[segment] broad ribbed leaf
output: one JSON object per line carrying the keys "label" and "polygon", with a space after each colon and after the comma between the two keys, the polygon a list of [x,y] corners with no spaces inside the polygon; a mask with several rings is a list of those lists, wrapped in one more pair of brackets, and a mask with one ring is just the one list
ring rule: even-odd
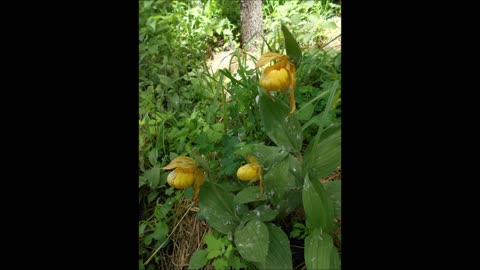
{"label": "broad ribbed leaf", "polygon": [[305,238],[304,250],[304,254],[305,262],[307,269],[318,270],[331,270],[340,269],[340,259],[336,248],[334,245],[332,237],[327,233],[322,233],[322,231],[319,227],[311,231],[310,235]]}
{"label": "broad ribbed leaf", "polygon": [[296,176],[292,173],[297,173],[299,169],[296,162],[297,161],[293,156],[289,155],[285,159],[271,166],[268,171],[264,176],[264,190],[270,198],[276,208],[279,212],[279,217],[284,217],[293,211],[297,206],[301,204],[302,196],[302,187],[300,181],[296,181]]}
{"label": "broad ribbed leaf", "polygon": [[305,167],[312,180],[320,180],[320,178],[328,176],[340,165],[341,155],[341,130],[340,125],[334,125],[323,131],[319,140],[313,140],[309,146],[304,157]]}
{"label": "broad ribbed leaf", "polygon": [[208,181],[203,184],[199,196],[199,201],[200,215],[203,216],[212,227],[223,234],[227,234],[235,229],[239,223],[239,219],[235,216],[234,211],[233,194],[230,193],[222,189],[219,185],[210,183]]}
{"label": "broad ribbed leaf", "polygon": [[263,92],[265,91],[260,91],[259,98],[259,102],[261,121],[269,138],[279,147],[290,152],[297,152],[301,149],[303,137],[301,131],[301,125],[294,115],[288,115],[290,108],[280,100],[274,101]]}
{"label": "broad ribbed leaf", "polygon": [[335,181],[330,181],[322,183],[327,192],[334,206],[335,216],[341,216],[341,181],[337,180]]}
{"label": "broad ribbed leaf", "polygon": [[241,191],[235,196],[233,200],[235,204],[242,204],[251,202],[255,201],[259,201],[266,200],[267,198],[264,194],[260,195],[259,187],[257,186],[251,186],[247,187]]}
{"label": "broad ribbed leaf", "polygon": [[281,29],[283,33],[285,40],[285,46],[287,54],[295,65],[298,67],[301,63],[302,58],[302,54],[301,49],[298,43],[286,26],[282,23],[281,24]]}
{"label": "broad ribbed leaf", "polygon": [[249,261],[256,262],[264,263],[268,252],[269,232],[267,227],[261,220],[255,219],[250,221],[244,226],[235,230],[234,237],[234,241],[237,249],[243,258]]}
{"label": "broad ribbed leaf", "polygon": [[304,180],[303,193],[302,199],[306,217],[306,223],[308,228],[322,228],[324,231],[331,232],[332,229],[334,216],[333,215],[333,208],[332,204],[329,200],[328,195],[319,181],[310,181],[308,173]]}
{"label": "broad ribbed leaf", "polygon": [[267,146],[262,143],[258,143],[260,144],[253,144],[252,146],[253,150],[251,154],[252,155],[256,157],[258,161],[264,168],[268,168],[272,166],[274,164],[284,159],[288,154],[289,153],[285,151],[278,147],[274,146]]}
{"label": "broad ribbed leaf", "polygon": [[276,209],[274,209],[269,205],[261,205],[254,209],[253,212],[260,220],[264,222],[268,222],[274,220],[278,214],[280,212]]}
{"label": "broad ribbed leaf", "polygon": [[267,225],[269,233],[269,237],[270,241],[268,249],[268,253],[264,264],[258,263],[256,268],[263,269],[293,269],[292,261],[292,257],[289,240],[287,236],[282,229],[273,224],[269,223]]}

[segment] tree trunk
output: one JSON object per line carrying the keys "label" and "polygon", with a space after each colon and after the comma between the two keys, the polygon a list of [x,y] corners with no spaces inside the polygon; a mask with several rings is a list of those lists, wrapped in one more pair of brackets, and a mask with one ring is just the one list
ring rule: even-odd
{"label": "tree trunk", "polygon": [[242,48],[250,51],[255,49],[254,43],[261,44],[262,40],[261,36],[263,36],[263,23],[262,4],[262,0],[240,0],[241,18],[241,30],[242,34],[241,37]]}

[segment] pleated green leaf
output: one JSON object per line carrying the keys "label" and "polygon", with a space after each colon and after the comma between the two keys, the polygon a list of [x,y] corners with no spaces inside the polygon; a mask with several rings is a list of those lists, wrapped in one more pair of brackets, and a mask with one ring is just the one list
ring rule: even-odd
{"label": "pleated green leaf", "polygon": [[275,146],[267,146],[262,143],[257,143],[259,144],[253,144],[252,147],[252,152],[248,154],[255,156],[260,164],[264,167],[267,168],[271,167],[274,164],[284,159],[288,154],[289,153],[280,148]]}
{"label": "pleated green leaf", "polygon": [[269,222],[275,219],[277,216],[279,212],[277,209],[273,209],[270,205],[261,205],[259,206],[253,210],[253,212],[258,218],[259,219],[264,222]]}
{"label": "pleated green leaf", "polygon": [[266,200],[267,198],[263,193],[261,196],[258,186],[250,186],[245,188],[236,195],[233,200],[235,204],[242,204],[251,202],[258,201]]}
{"label": "pleated green leaf", "polygon": [[335,125],[328,128],[322,132],[321,137],[317,140],[313,140],[308,147],[304,157],[305,167],[312,180],[320,180],[320,178],[328,176],[340,165],[341,157],[341,129],[340,125]]}
{"label": "pleated green leaf", "polygon": [[268,253],[264,264],[258,263],[256,264],[257,268],[262,269],[293,269],[292,261],[292,257],[289,240],[287,236],[282,229],[273,224],[269,223],[267,225],[269,233],[269,237],[270,241],[268,249]]}
{"label": "pleated green leaf", "polygon": [[288,115],[290,108],[279,99],[274,101],[264,93],[266,91],[259,91],[259,102],[261,121],[268,137],[281,149],[291,152],[297,152],[301,149],[303,138],[301,131],[301,126],[295,115]]}
{"label": "pleated green leaf", "polygon": [[250,221],[244,226],[236,229],[234,235],[234,241],[237,249],[243,258],[249,261],[256,262],[264,263],[268,252],[269,236],[269,232],[267,226],[261,220],[255,219]]}
{"label": "pleated green leaf", "polygon": [[297,181],[293,172],[294,168],[298,172],[297,164],[292,161],[293,157],[289,154],[285,159],[271,166],[268,171],[264,176],[264,191],[271,199],[271,201],[276,209],[278,209],[280,218],[284,217],[290,213],[301,204],[302,198],[302,186]]}
{"label": "pleated green leaf", "polygon": [[239,223],[239,218],[235,216],[234,208],[233,195],[225,190],[222,189],[221,186],[206,181],[202,186],[199,196],[199,205],[200,211],[199,215],[203,216],[212,227],[223,234],[227,234],[235,229]]}
{"label": "pleated green leaf", "polygon": [[340,259],[332,238],[330,234],[326,233],[322,233],[322,231],[320,228],[316,228],[305,238],[304,251],[305,264],[308,270],[331,270],[340,269]]}
{"label": "pleated green leaf", "polygon": [[321,228],[327,232],[332,232],[333,226],[334,212],[332,203],[326,192],[324,188],[319,181],[311,181],[308,174],[307,175],[304,181],[303,192],[302,196],[303,202],[306,218],[306,223],[307,227],[311,229],[316,228]]}
{"label": "pleated green leaf", "polygon": [[341,181],[335,180],[337,181],[331,181],[322,183],[327,192],[328,195],[334,206],[335,216],[341,216]]}

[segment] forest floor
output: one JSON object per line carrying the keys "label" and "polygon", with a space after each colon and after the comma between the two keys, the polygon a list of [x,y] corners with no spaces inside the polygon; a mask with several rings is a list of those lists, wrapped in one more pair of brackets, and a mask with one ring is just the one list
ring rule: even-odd
{"label": "forest floor", "polygon": [[[235,74],[238,68],[238,61],[237,57],[234,57],[233,54],[236,50],[226,50],[228,51],[213,52],[212,56],[207,60],[207,65],[212,72],[212,74],[216,73],[220,69],[227,69],[233,74]],[[334,48],[332,49],[341,50],[341,37],[337,37],[341,34],[341,17],[334,17],[330,20],[334,21],[337,27],[333,29],[325,29],[326,43],[329,43],[323,48],[325,49]],[[252,60],[247,57],[247,63],[248,68],[252,69],[255,65]],[[260,55],[257,51],[252,54],[258,59]]]}

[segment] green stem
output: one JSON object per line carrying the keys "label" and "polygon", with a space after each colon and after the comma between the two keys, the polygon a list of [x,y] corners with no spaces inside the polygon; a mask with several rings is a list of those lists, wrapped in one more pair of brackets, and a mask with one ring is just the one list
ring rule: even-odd
{"label": "green stem", "polygon": [[221,82],[219,82],[221,86],[222,91],[223,105],[223,113],[224,125],[224,129],[225,133],[227,133],[228,127],[227,107],[226,92],[227,91],[223,88],[223,84],[224,74],[221,74],[221,76],[219,80]]}

